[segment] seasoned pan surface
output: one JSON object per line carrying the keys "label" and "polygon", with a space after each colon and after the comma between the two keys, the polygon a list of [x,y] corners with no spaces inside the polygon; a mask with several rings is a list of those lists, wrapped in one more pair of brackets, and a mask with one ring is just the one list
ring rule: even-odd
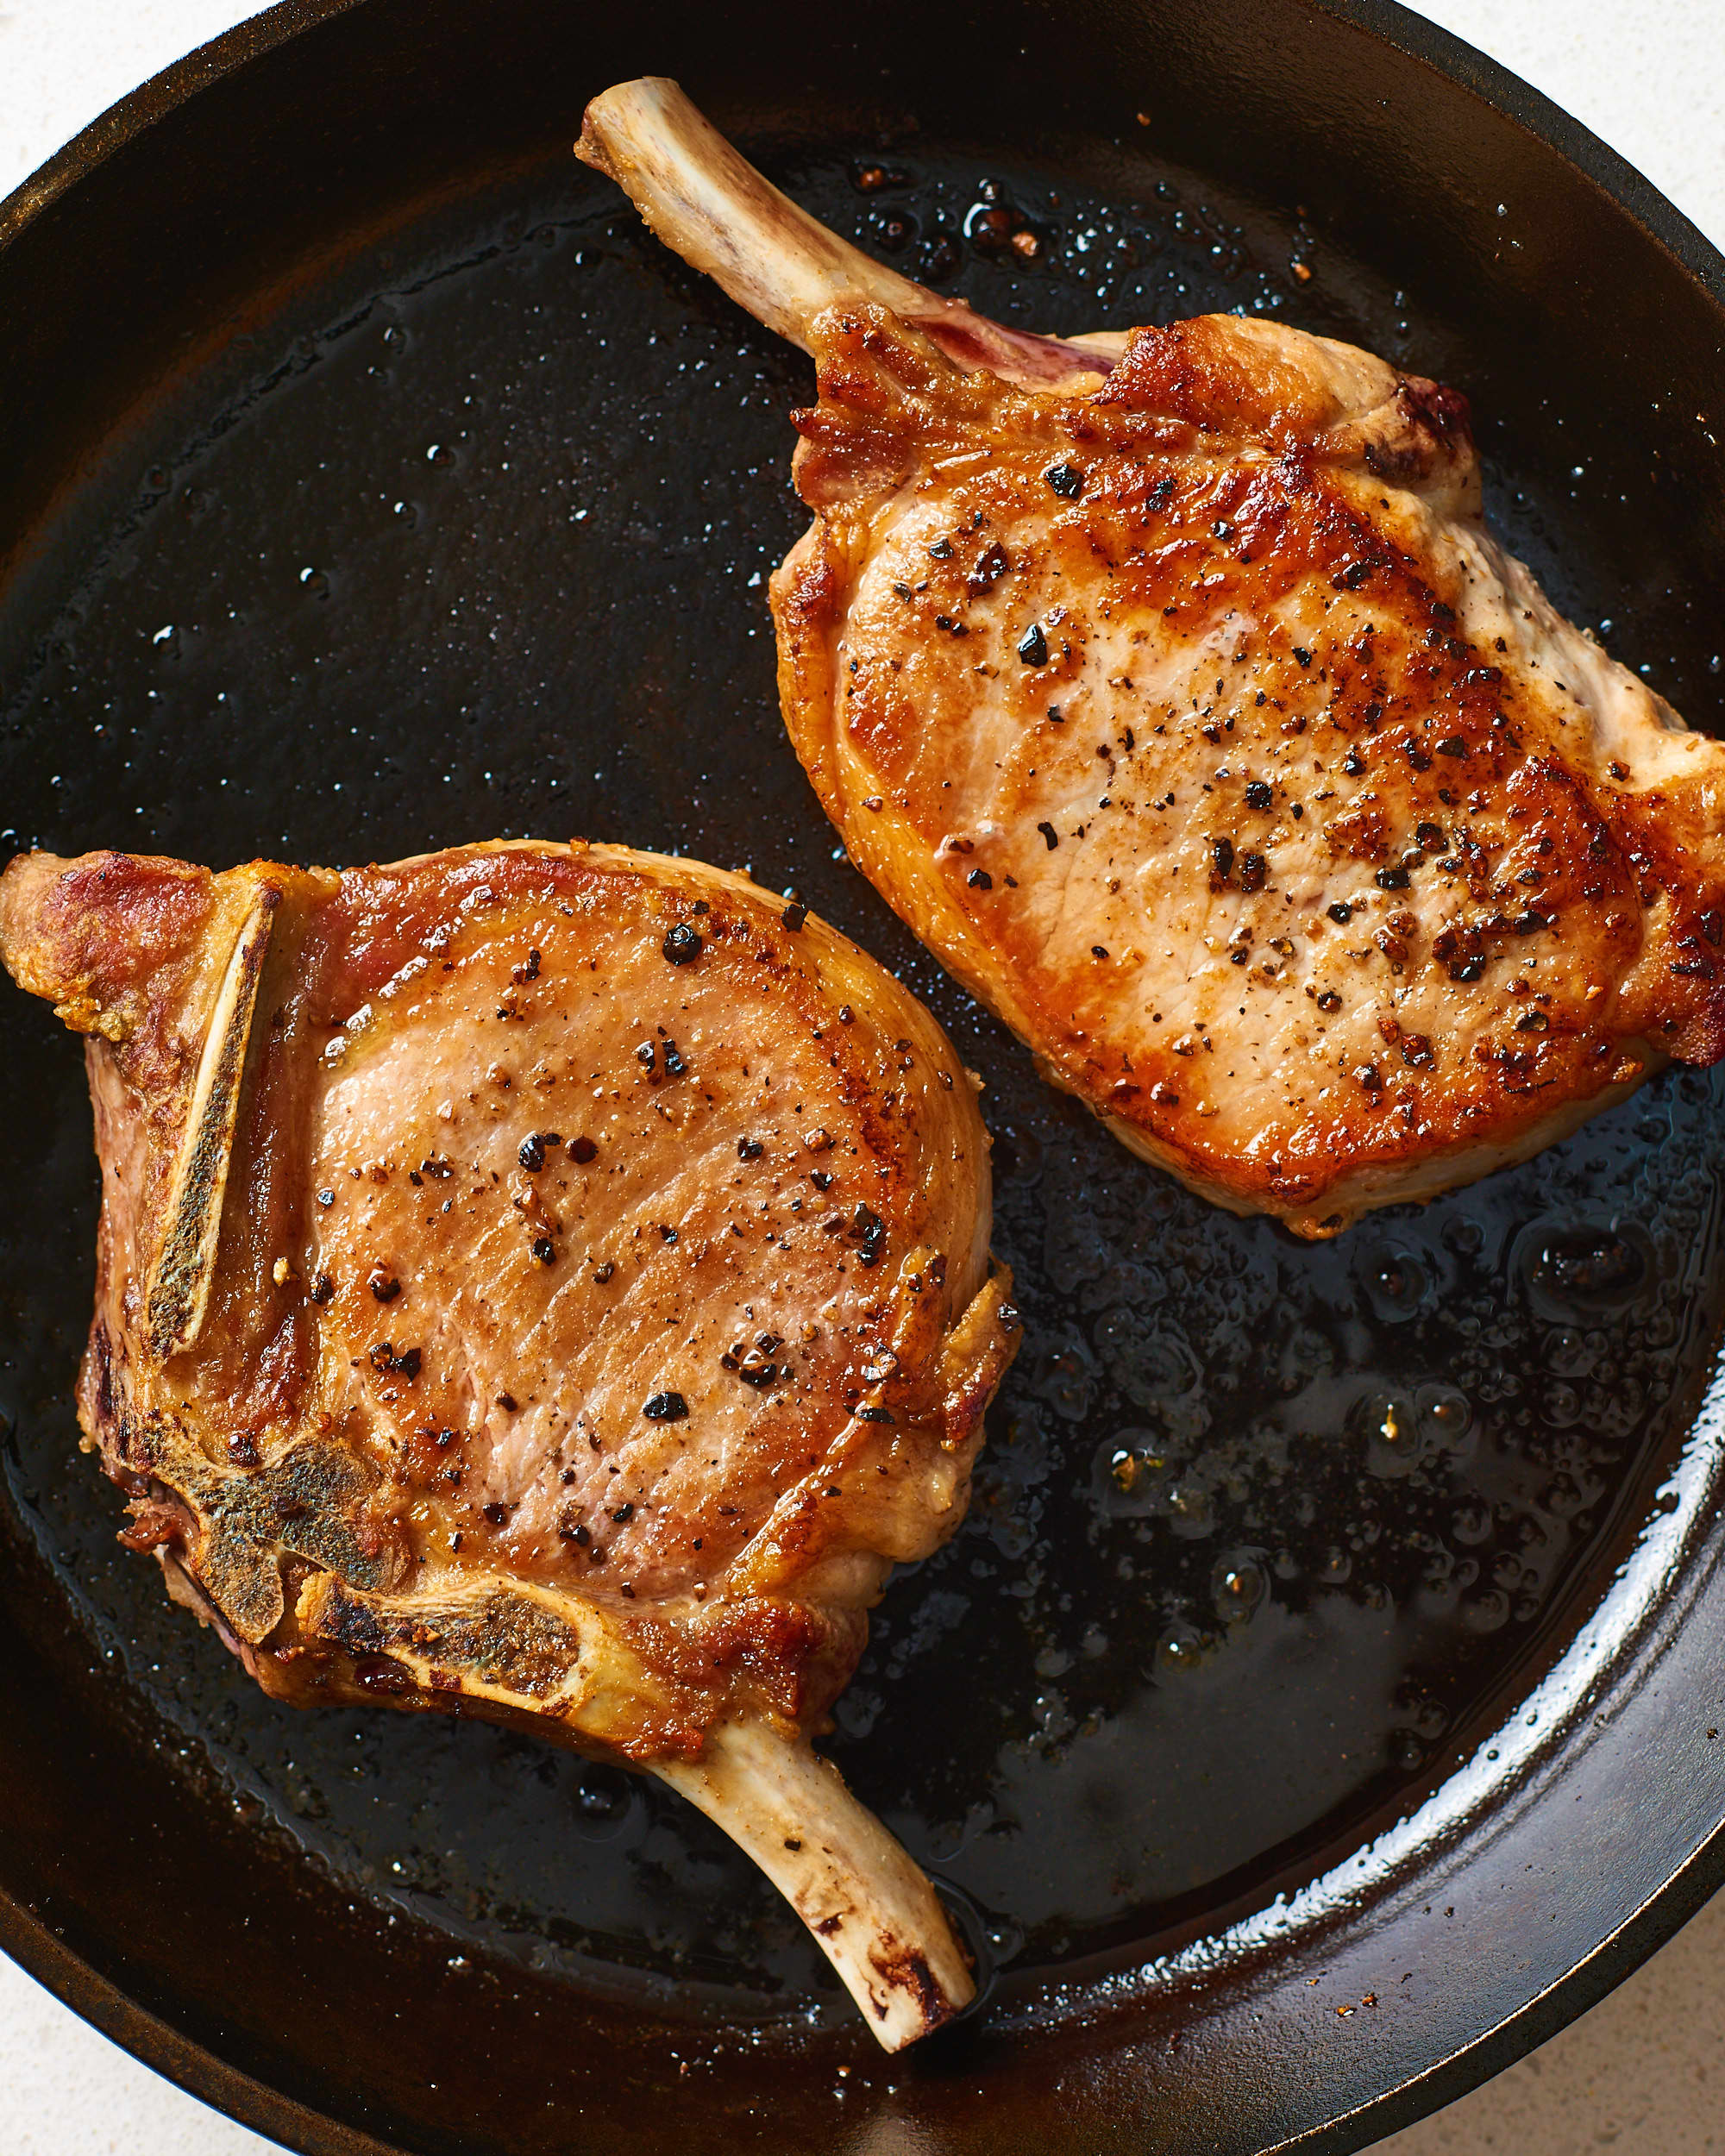
{"label": "seasoned pan surface", "polygon": [[[785,475],[807,366],[662,250],[567,147],[584,98],[616,76],[673,68],[801,202],[859,242],[1000,317],[1061,333],[1238,307],[1359,342],[1475,396],[1495,521],[1560,604],[1705,726],[1722,716],[1697,559],[1719,540],[1725,468],[1688,416],[1722,316],[1698,282],[1555,153],[1348,20],[1258,3],[1132,20],[946,12],[784,41],[655,9],[629,38],[571,11],[371,4],[278,12],[227,47],[259,56],[185,103],[184,74],[139,98],[160,127],[39,204],[18,198],[0,273],[9,568],[0,612],[0,847],[117,845],[210,861],[381,859],[478,836],[586,836],[700,856],[796,891],[924,993],[988,1086],[1002,1253],[1028,1320],[962,1534],[891,1589],[827,1749],[951,1894],[994,1979],[985,2015],[911,2061],[876,2059],[793,1916],[718,1833],[656,1787],[474,1724],[273,1707],[113,1541],[120,1501],[77,1451],[69,1385],[88,1312],[96,1186],[77,1044],[8,987],[0,1128],[0,1412],[5,1415],[0,1845],[7,1943],[159,2063],[301,2147],[492,2151],[852,2146],[860,2150],[1357,2146],[1459,2086],[1610,1980],[1717,1875],[1703,1842],[1725,1806],[1711,1545],[1725,1083],[1678,1073],[1524,1169],[1315,1247],[1214,1211],[1121,1151],[937,969],[843,858],[779,727],[763,580],[805,521]],[[1616,248],[1665,349],[1589,338],[1586,310]],[[1292,116],[1267,145],[1277,48],[1297,52],[1355,134]],[[1421,93],[1428,142],[1395,144],[1374,115]],[[95,1973],[54,1963],[37,1918]],[[1599,1953],[1659,1889],[1662,1911]]]}

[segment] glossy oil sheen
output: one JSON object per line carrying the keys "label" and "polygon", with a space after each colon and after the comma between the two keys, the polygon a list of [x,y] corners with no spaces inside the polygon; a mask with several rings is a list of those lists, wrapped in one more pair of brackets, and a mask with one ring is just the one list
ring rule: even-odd
{"label": "glossy oil sheen", "polygon": [[[1430,1206],[1377,1214],[1328,1246],[1220,1213],[1123,1152],[936,968],[846,862],[781,734],[763,581],[806,519],[788,489],[789,409],[810,392],[807,366],[656,247],[608,187],[543,145],[433,191],[411,188],[255,267],[250,293],[77,469],[0,618],[0,843],[351,862],[487,836],[586,837],[694,855],[797,892],[925,994],[976,1070],[996,1145],[998,1250],[1014,1268],[1027,1336],[994,1413],[969,1520],[946,1551],[892,1584],[827,1747],[859,1791],[951,1889],[994,1976],[1002,2029],[1063,1977],[1204,1945],[1321,1878],[1303,1923],[1341,1921],[1351,1852],[1446,1783],[1578,1639],[1694,1426],[1719,1343],[1725,1085],[1675,1073],[1540,1160]],[[302,1890],[376,1937],[436,1988],[530,1983],[536,2017],[599,1999],[751,2027],[774,2049],[788,2028],[820,2028],[877,2094],[900,2071],[856,2053],[848,2009],[790,1913],[718,1833],[656,1786],[475,1724],[273,1706],[113,1541],[120,1501],[77,1451],[69,1389],[88,1310],[95,1189],[78,1046],[9,987],[0,1093],[0,1413],[24,1621],[70,1686],[99,1665],[105,1713],[168,1764],[170,1804],[254,1852],[263,1910]],[[1358,342],[1475,392],[1493,520],[1563,605],[1702,724],[1717,721],[1721,685],[1681,553],[1685,481],[1483,347],[1414,274],[1349,254],[1311,210],[1156,155],[1153,136],[993,154],[900,123],[833,139],[779,123],[760,142],[774,176],[841,231],[1000,317],[1063,333],[1241,306]],[[538,2147],[523,2124],[449,2147]]]}

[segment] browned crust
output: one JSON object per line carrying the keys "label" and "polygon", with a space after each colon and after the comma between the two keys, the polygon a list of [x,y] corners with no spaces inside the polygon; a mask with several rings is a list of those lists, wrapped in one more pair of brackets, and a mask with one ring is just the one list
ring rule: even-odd
{"label": "browned crust", "polygon": [[[1088,1103],[1129,1146],[1228,1207],[1275,1213],[1303,1234],[1331,1234],[1367,1206],[1425,1195],[1530,1152],[1623,1094],[1667,1057],[1709,1062],[1725,1052],[1725,877],[1711,768],[1607,769],[1549,746],[1565,721],[1550,687],[1461,633],[1465,594],[1403,511],[1384,517],[1390,486],[1471,530],[1479,488],[1464,399],[1356,353],[1295,366],[1263,348],[1258,326],[1214,318],[1139,333],[1105,385],[1090,397],[1039,398],[957,374],[913,331],[861,307],[826,317],[818,344],[820,404],[799,415],[798,486],[818,515],[772,583],[782,704],[792,743],[853,859],[946,966],[1033,1048],[1045,1076]],[[892,642],[852,612],[861,574],[913,479],[982,443],[990,454],[955,492],[984,524],[1039,491],[1051,461],[1076,459],[1088,474],[1083,518],[1061,543],[1105,560],[1109,618],[1193,617],[1191,635],[1231,617],[1264,620],[1313,580],[1371,610],[1374,636],[1312,640],[1309,653],[1271,639],[1257,680],[1311,733],[1326,768],[1367,773],[1327,827],[1333,849],[1367,881],[1400,858],[1422,822],[1466,833],[1451,875],[1453,924],[1436,943],[1399,951],[1395,969],[1454,983],[1536,947],[1578,984],[1540,1033],[1510,1031],[1447,1062],[1423,1037],[1387,1056],[1276,1144],[1251,1148],[1194,1109],[1194,1071],[1167,1049],[1114,1041],[1106,979],[1047,967],[1038,922],[1001,885],[973,890],[961,859],[941,858],[944,775],[963,753],[962,699],[932,711],[913,667],[966,613],[965,561],[928,565]],[[1058,654],[1019,690],[1027,740],[1063,689]],[[1649,735],[1676,721],[1626,676],[1606,688],[1645,703]],[[1253,738],[1229,724],[1233,762],[1250,758]]]}
{"label": "browned crust", "polygon": [[[960,1065],[927,1012],[814,916],[785,927],[785,903],[721,872],[623,849],[522,843],[467,849],[338,877],[257,864],[215,880],[180,865],[103,856],[69,864],[28,856],[0,876],[0,955],[22,981],[74,1012],[93,1037],[93,1080],[117,1119],[135,1102],[147,1155],[141,1166],[109,1158],[99,1300],[80,1386],[80,1420],[132,1501],[131,1547],[160,1551],[172,1588],[210,1621],[272,1695],[304,1703],[342,1698],[486,1715],[631,1764],[695,1757],[718,1722],[747,1713],[789,1727],[817,1727],[862,1651],[866,1608],[891,1562],[926,1555],[959,1521],[988,1402],[1018,1342],[1007,1275],[988,1270],[986,1147]],[[215,1314],[166,1362],[138,1352],[151,1335],[135,1278],[141,1255],[187,1209],[192,1183],[216,1207],[228,1153],[270,1161],[273,1184],[288,1183],[299,1069],[339,1015],[376,993],[432,925],[464,900],[505,906],[550,881],[572,904],[644,908],[656,938],[686,916],[693,893],[716,964],[735,948],[814,1025],[845,998],[855,1006],[830,1051],[869,1144],[898,1161],[911,1088],[928,1086],[975,1124],[969,1175],[940,1201],[974,1220],[974,1240],[941,1254],[906,1240],[931,1200],[906,1156],[875,1202],[891,1225],[897,1264],[880,1285],[890,1367],[702,1604],[636,1604],[421,1564],[386,1481],[309,1393],[317,1313],[294,1285],[287,1331],[240,1319],[268,1294],[267,1197],[229,1203]],[[211,1357],[258,1356],[276,1370],[235,1416],[208,1387]],[[223,1145],[200,1148],[204,1125],[186,1107],[216,1057]],[[247,1042],[251,1000],[276,1014]],[[198,1178],[169,1172],[188,1155],[204,1161]],[[850,1504],[831,1500],[840,1477],[859,1492]]]}

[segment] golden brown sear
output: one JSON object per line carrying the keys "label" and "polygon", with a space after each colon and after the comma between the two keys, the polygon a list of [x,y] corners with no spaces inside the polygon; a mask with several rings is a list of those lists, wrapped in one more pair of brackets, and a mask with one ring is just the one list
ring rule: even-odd
{"label": "golden brown sear", "polygon": [[1622,1094],[1666,1058],[1709,1062],[1725,1051],[1725,749],[1685,730],[1667,705],[1558,614],[1485,529],[1465,401],[1361,351],[1266,321],[1222,316],[1063,342],[993,325],[848,248],[746,167],[670,84],[649,79],[609,91],[589,109],[580,150],[625,186],[660,235],[814,356],[819,401],[797,416],[796,482],[816,519],[773,583],[782,704],[791,737],[851,856],[922,939],[1033,1049],[1046,1075],[1089,1104],[1128,1145],[1230,1208],[1273,1213],[1305,1236],[1329,1235],[1369,1206],[1433,1194],[1532,1152]]}
{"label": "golden brown sear", "polygon": [[969,1996],[969,1977],[925,1880],[806,1745],[856,1663],[886,1572],[935,1548],[962,1519],[984,1409],[1017,1340],[1007,1278],[990,1269],[988,1146],[969,1082],[938,1026],[910,994],[817,918],[734,875],[620,849],[518,843],[476,847],[345,874],[255,863],[224,874],[118,854],[19,858],[0,880],[0,957],[85,1035],[104,1187],[96,1313],[80,1388],[80,1420],[134,1504],[130,1535],[276,1697],[477,1711],[664,1776],[736,1833],[806,1915],[886,2041],[906,2042]]}

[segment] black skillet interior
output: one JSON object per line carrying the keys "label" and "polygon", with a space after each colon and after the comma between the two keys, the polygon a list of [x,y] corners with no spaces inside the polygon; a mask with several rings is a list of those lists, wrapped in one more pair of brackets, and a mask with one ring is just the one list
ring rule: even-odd
{"label": "black skillet interior", "polygon": [[1061,332],[1239,307],[1357,341],[1473,394],[1496,521],[1564,606],[1704,727],[1722,720],[1720,661],[1697,567],[1725,543],[1725,466],[1705,423],[1720,303],[1556,149],[1391,42],[1421,34],[1392,9],[1318,12],[1291,1],[875,9],[861,32],[774,11],[375,0],[282,9],[216,49],[236,72],[191,62],[131,102],[129,140],[73,146],[0,255],[0,844],[353,862],[489,835],[585,835],[694,854],[796,889],[925,993],[989,1088],[1002,1250],[1029,1322],[962,1534],[889,1592],[829,1747],[862,1793],[954,1890],[996,1976],[987,2016],[908,2060],[876,2059],[790,1915],[717,1833],[657,1789],[475,1725],[274,1708],[112,1541],[119,1501],[77,1451],[68,1391],[88,1308],[95,1187],[77,1044],[8,986],[0,1149],[5,1570],[0,1580],[0,1939],[147,2056],[298,2147],[454,2151],[1217,2149],[1358,2146],[1478,2077],[1620,1975],[1722,1870],[1703,1843],[1725,1808],[1708,1389],[1722,1325],[1722,1083],[1678,1074],[1527,1168],[1315,1249],[1208,1209],[1117,1149],[932,965],[845,862],[780,731],[762,583],[803,521],[785,474],[806,366],[664,253],[567,147],[586,97],[628,74],[672,71],[816,213],[915,274],[1007,318]]}

